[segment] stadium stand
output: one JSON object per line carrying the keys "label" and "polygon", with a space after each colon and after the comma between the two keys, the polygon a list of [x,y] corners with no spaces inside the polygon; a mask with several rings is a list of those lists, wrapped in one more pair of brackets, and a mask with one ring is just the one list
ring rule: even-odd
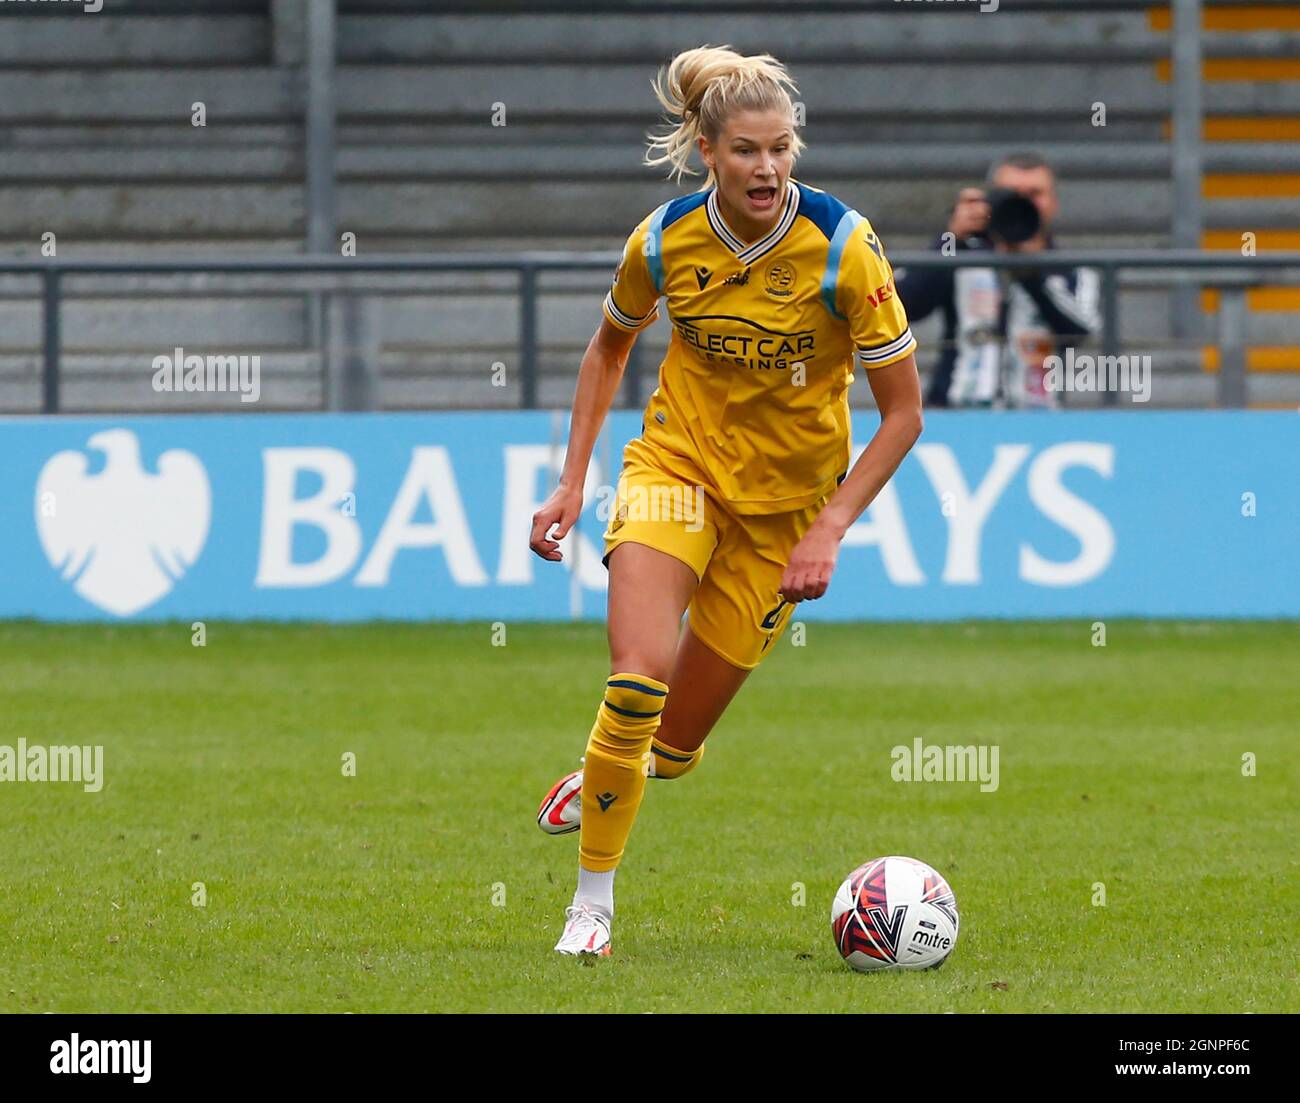
{"label": "stadium stand", "polygon": [[[674,189],[640,163],[644,132],[656,117],[648,79],[675,51],[707,41],[778,54],[800,80],[809,149],[796,174],[867,212],[893,250],[924,247],[942,226],[959,186],[979,181],[994,156],[1029,146],[1057,164],[1062,181],[1061,241],[1073,247],[1167,246],[1171,214],[1167,8],[1130,2],[1020,3],[991,15],[915,3],[884,4],[850,18],[830,4],[608,5],[494,3],[429,5],[388,0],[343,0],[338,25],[338,232],[354,232],[362,252],[618,248],[630,227]],[[33,17],[0,7],[0,253],[38,256],[43,232],[57,233],[59,256],[287,254],[304,250],[303,51],[291,1],[117,2],[110,16]],[[322,405],[319,318],[308,280],[198,276],[69,277],[63,313],[64,409],[149,409],[162,399],[143,385],[152,356],[174,349],[261,354],[264,410]],[[1206,246],[1235,249],[1248,229],[1264,248],[1300,248],[1300,12],[1292,5],[1254,4],[1206,11]],[[519,405],[518,373],[504,389],[484,386],[487,364],[518,360],[517,280],[511,275],[384,277],[378,301],[382,408]],[[1214,398],[1214,351],[1172,341],[1168,286],[1130,274],[1120,295],[1125,350],[1156,353],[1158,403],[1205,404]],[[541,319],[541,406],[567,406],[578,357],[597,321],[607,274],[546,274]],[[1300,393],[1300,288],[1251,289],[1251,401],[1293,404]],[[0,410],[39,410],[41,310],[34,278],[0,274]],[[642,338],[647,371],[668,339],[663,319]],[[1091,125],[1094,103],[1106,104],[1106,126]],[[207,126],[191,125],[195,102],[205,105]],[[492,126],[493,104],[505,105],[506,126]]]}

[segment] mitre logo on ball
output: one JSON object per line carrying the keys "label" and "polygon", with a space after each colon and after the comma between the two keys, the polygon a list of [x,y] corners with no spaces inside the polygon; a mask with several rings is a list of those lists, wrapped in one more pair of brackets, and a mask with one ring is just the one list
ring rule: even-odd
{"label": "mitre logo on ball", "polygon": [[212,496],[205,468],[193,453],[175,448],[159,455],[154,475],[142,467],[139,442],[133,431],[113,428],[90,436],[86,446],[107,456],[103,470],[90,476],[87,455],[80,451],[61,451],[48,459],[37,480],[35,506],[38,535],[47,559],[83,598],[102,609],[121,617],[131,616],[162,599],[197,560],[208,535]]}

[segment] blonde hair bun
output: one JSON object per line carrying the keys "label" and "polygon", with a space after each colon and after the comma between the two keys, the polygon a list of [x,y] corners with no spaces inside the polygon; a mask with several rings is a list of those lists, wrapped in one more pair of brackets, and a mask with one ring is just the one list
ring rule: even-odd
{"label": "blonde hair bun", "polygon": [[[670,165],[669,177],[678,181],[685,175],[699,175],[689,164],[689,156],[700,135],[715,144],[732,114],[749,110],[779,110],[793,115],[792,93],[799,94],[796,84],[780,61],[767,54],[744,56],[728,46],[704,46],[677,53],[651,84],[672,129],[662,135],[649,134],[644,163],[651,166]],[[792,153],[797,158],[805,146],[795,128],[791,142]],[[701,191],[713,185],[715,176],[711,170]]]}

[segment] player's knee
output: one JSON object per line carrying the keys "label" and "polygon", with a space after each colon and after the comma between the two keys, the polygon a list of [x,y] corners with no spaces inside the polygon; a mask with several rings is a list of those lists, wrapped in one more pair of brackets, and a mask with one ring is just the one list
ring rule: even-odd
{"label": "player's knee", "polygon": [[671,671],[674,653],[669,651],[661,655],[652,653],[643,648],[630,647],[625,649],[611,649],[611,676],[620,672],[635,671],[646,677],[667,684]]}
{"label": "player's knee", "polygon": [[603,698],[589,742],[589,748],[606,751],[614,757],[639,757],[647,751],[652,737],[659,725],[668,695],[668,685],[634,667],[621,667],[607,679]]}

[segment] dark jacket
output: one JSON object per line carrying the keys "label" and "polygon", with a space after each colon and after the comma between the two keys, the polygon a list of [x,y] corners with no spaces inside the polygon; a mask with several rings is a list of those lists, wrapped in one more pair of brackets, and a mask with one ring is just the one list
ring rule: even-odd
{"label": "dark jacket", "polygon": [[[1093,334],[1100,329],[1097,275],[1092,269],[1038,269],[1015,276],[1013,286],[1022,290],[1033,307],[1038,321],[1055,335],[1058,355],[1062,355],[1068,340]],[[897,281],[897,289],[911,323],[919,321],[937,309],[943,311],[943,348],[927,389],[926,404],[930,406],[946,406],[955,363],[958,356],[958,335],[963,329],[955,289],[955,268],[914,268],[903,270]],[[957,251],[991,251],[993,246],[982,237],[956,241]],[[1014,292],[1010,292],[1003,302],[997,333],[1005,341]],[[942,248],[944,234],[933,245],[937,252]],[[1048,238],[1047,249],[1055,248],[1053,241]]]}

